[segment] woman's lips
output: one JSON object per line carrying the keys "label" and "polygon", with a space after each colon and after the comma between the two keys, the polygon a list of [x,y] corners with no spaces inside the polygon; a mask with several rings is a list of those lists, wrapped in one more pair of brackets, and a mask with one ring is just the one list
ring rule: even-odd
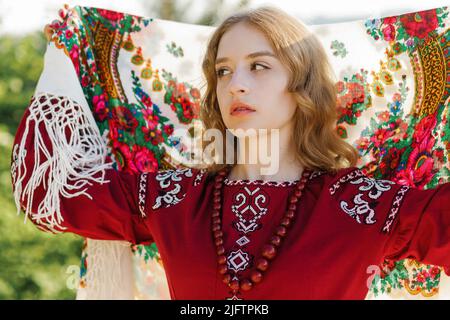
{"label": "woman's lips", "polygon": [[251,109],[245,108],[236,108],[235,110],[231,112],[231,115],[233,116],[237,116],[246,115],[254,112],[256,111]]}

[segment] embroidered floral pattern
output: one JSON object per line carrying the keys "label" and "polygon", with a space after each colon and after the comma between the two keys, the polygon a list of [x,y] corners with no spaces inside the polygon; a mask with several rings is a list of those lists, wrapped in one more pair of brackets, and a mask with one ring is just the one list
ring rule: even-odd
{"label": "embroidered floral pattern", "polygon": [[[369,204],[370,199],[375,200],[380,198],[383,193],[390,190],[394,182],[387,180],[378,180],[364,176],[358,176],[361,174],[360,170],[356,170],[349,173],[341,179],[330,188],[330,194],[334,194],[336,190],[340,187],[340,183],[350,182],[352,184],[359,186],[358,190],[361,193],[356,194],[353,199],[353,208],[344,200],[340,202],[341,209],[351,217],[361,224],[363,223],[368,225],[376,223],[374,207],[378,204],[372,200]],[[366,195],[369,199],[369,202],[362,197]],[[349,180],[354,176],[354,180]]]}
{"label": "embroidered floral pattern", "polygon": [[169,170],[162,171],[157,174],[156,179],[159,183],[161,190],[162,195],[157,197],[154,204],[152,208],[154,209],[165,208],[175,205],[185,198],[186,194],[182,192],[182,185],[176,182],[181,182],[183,177],[192,177],[193,175],[192,171],[189,167],[185,169]]}

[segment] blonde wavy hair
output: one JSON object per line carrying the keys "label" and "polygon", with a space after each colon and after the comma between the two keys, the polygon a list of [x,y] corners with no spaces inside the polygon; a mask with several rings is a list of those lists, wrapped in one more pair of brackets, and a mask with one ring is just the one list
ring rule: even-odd
{"label": "blonde wavy hair", "polygon": [[[247,23],[261,31],[267,38],[280,61],[290,70],[290,79],[287,90],[294,95],[298,107],[294,115],[294,130],[293,135],[296,146],[296,158],[303,167],[317,170],[336,171],[343,168],[356,165],[358,158],[358,152],[353,146],[343,140],[336,132],[337,110],[336,105],[337,93],[335,76],[324,49],[317,38],[302,22],[279,9],[268,6],[258,8],[240,12],[228,17],[219,25],[210,38],[202,65],[203,72],[206,80],[206,90],[201,100],[200,119],[203,123],[203,129],[217,129],[221,131],[225,140],[226,127],[221,115],[216,94],[217,79],[215,65],[219,43],[223,35],[233,26],[241,22]],[[208,172],[214,172],[231,165],[214,163],[207,166]],[[224,141],[223,145],[230,142]],[[235,142],[235,151],[237,147]]]}

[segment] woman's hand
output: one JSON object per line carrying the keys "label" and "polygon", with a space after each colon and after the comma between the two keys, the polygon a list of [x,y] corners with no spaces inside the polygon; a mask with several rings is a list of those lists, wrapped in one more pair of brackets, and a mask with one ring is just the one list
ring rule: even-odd
{"label": "woman's hand", "polygon": [[45,36],[47,39],[47,41],[50,41],[54,30],[53,29],[50,25],[51,24],[46,24],[43,31],[44,31]]}

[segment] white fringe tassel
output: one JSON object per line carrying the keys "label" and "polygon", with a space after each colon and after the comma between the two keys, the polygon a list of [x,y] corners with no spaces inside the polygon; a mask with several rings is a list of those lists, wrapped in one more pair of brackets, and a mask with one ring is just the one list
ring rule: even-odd
{"label": "white fringe tassel", "polygon": [[[102,183],[107,182],[104,178],[105,169],[111,168],[111,163],[104,163],[107,152],[106,144],[100,134],[90,110],[66,97],[60,97],[45,93],[41,93],[34,96],[34,100],[29,107],[30,114],[26,121],[25,131],[19,144],[14,146],[13,153],[12,175],[14,186],[14,198],[19,215],[21,208],[20,203],[26,199],[25,212],[25,223],[29,215],[39,224],[56,233],[64,229],[61,224],[64,220],[60,211],[60,202],[61,196],[68,198],[84,195],[91,198],[86,191],[87,187],[94,182]],[[30,128],[30,121],[35,122],[34,133],[34,164],[30,180],[23,186],[23,180],[27,174],[27,169],[24,164],[26,153],[25,144]],[[34,191],[42,182],[46,191],[44,199],[39,203],[37,212],[31,212]],[[47,134],[51,143],[51,150],[44,143],[42,134]]]}
{"label": "white fringe tassel", "polygon": [[86,246],[87,261],[86,288],[78,288],[77,296],[77,300],[101,300],[106,299],[110,300],[123,299],[134,299],[134,277],[132,263],[132,255],[130,243],[121,241],[108,241],[87,239],[87,248]]}

